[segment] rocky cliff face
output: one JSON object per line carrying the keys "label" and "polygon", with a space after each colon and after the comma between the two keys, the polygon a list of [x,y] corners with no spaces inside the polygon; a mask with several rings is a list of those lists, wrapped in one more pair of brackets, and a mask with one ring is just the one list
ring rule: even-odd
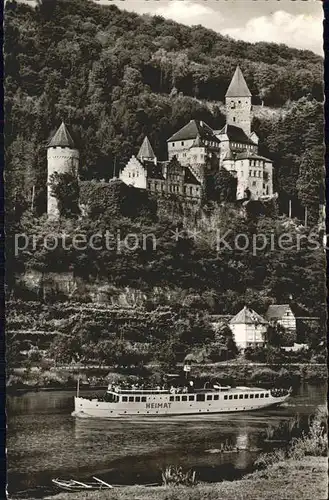
{"label": "rocky cliff face", "polygon": [[115,286],[103,280],[86,281],[79,277],[74,276],[73,272],[59,273],[44,273],[34,270],[29,270],[20,276],[18,281],[19,287],[29,294],[31,298],[47,300],[58,300],[62,299],[85,303],[91,302],[123,307],[136,307],[144,305],[147,303],[162,304],[170,304],[182,299],[182,293],[180,289],[175,290],[168,287],[154,287],[150,290],[146,291],[130,287],[121,287]]}

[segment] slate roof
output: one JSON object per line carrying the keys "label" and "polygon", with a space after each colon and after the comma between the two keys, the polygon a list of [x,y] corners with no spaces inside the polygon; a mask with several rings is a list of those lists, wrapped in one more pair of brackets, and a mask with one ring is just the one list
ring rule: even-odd
{"label": "slate roof", "polygon": [[156,158],[152,147],[150,142],[147,136],[146,135],[137,155],[138,160],[139,159],[144,159],[142,158],[149,159],[154,159]]}
{"label": "slate roof", "polygon": [[273,161],[272,160],[262,156],[252,153],[246,151],[246,152],[239,153],[236,155],[236,159],[249,159],[262,160],[273,163]]}
{"label": "slate roof", "polygon": [[144,161],[143,164],[147,171],[147,177],[151,179],[165,180],[164,176],[163,175],[162,166],[160,163],[154,164],[154,162],[150,161]]}
{"label": "slate roof", "polygon": [[239,66],[237,66],[237,67],[227,91],[226,96],[227,97],[251,97],[252,95],[248,87],[242,72]]}
{"label": "slate roof", "polygon": [[248,308],[246,306],[230,320],[230,324],[263,324],[265,325],[269,323],[261,316],[253,310]]}
{"label": "slate roof", "polygon": [[219,139],[214,135],[214,131],[203,121],[192,120],[177,132],[168,139],[167,142],[196,139],[199,137],[201,139],[218,143],[220,143]]}
{"label": "slate roof", "polygon": [[221,130],[217,132],[218,134],[219,135],[226,134],[228,137],[230,141],[232,141],[247,144],[256,145],[246,134],[242,128],[232,125],[230,125],[226,124]]}
{"label": "slate roof", "polygon": [[289,311],[291,311],[290,307],[287,303],[282,305],[270,305],[266,313],[266,317],[268,320],[277,319],[281,319],[289,308]]}
{"label": "slate roof", "polygon": [[185,167],[184,178],[184,183],[188,184],[201,185],[201,184],[197,179],[192,172],[189,167]]}
{"label": "slate roof", "polygon": [[71,135],[70,134],[64,122],[62,122],[60,126],[50,141],[47,147],[68,147],[74,150],[75,146],[75,145]]}

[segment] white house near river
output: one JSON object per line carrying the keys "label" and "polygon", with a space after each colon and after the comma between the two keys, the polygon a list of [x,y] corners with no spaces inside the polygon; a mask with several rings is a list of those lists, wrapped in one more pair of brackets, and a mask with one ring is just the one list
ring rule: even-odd
{"label": "white house near river", "polygon": [[265,337],[269,323],[261,316],[253,310],[245,307],[229,321],[229,326],[233,334],[233,337],[238,348],[244,349],[248,347],[264,346],[265,342]]}

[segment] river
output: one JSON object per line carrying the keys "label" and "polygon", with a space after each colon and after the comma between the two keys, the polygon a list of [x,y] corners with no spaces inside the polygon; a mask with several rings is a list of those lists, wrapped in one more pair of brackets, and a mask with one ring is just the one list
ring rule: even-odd
{"label": "river", "polygon": [[[56,492],[51,483],[51,479],[56,477],[86,480],[95,475],[115,484],[142,484],[161,481],[161,470],[170,465],[179,465],[196,470],[198,480],[210,481],[237,478],[250,470],[257,454],[269,448],[264,438],[268,424],[277,426],[283,421],[299,415],[306,421],[317,405],[326,403],[326,388],[323,384],[319,386],[302,385],[282,407],[253,412],[198,416],[147,418],[136,421],[74,419],[71,415],[74,394],[69,391],[30,392],[19,396],[8,396],[7,411],[7,444],[8,490],[11,496],[37,498]],[[223,454],[216,451],[224,441],[241,448],[258,449],[258,451],[243,451]]]}

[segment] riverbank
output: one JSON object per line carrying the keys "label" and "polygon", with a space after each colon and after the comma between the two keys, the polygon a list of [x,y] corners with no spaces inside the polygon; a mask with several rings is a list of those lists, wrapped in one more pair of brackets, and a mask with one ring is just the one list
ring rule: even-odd
{"label": "riverbank", "polygon": [[[78,500],[180,500],[216,500],[220,499],[225,500],[272,500],[274,496],[276,500],[309,500],[313,498],[323,500],[327,499],[327,457],[311,457],[307,456],[299,460],[287,460],[271,465],[265,470],[252,473],[239,480],[208,484],[200,484],[193,487],[150,487],[136,486],[120,488],[107,491],[87,492],[75,493],[74,498]],[[72,493],[61,493],[44,500],[72,500]]]}
{"label": "riverbank", "polygon": [[[311,363],[304,364],[300,363],[280,365],[271,365],[260,363],[241,361],[224,362],[208,364],[196,364],[193,368],[193,375],[200,380],[214,380],[225,385],[243,384],[262,385],[298,386],[302,382],[317,382],[327,380],[327,365]],[[110,381],[122,380],[129,381],[142,379],[145,374],[139,375],[133,372],[129,373],[116,372],[110,367],[95,367],[70,365],[64,367],[58,366],[45,369],[36,366],[27,368],[15,368],[8,377],[7,384],[7,393],[12,393],[32,390],[75,390],[78,377],[81,382],[81,388],[93,390],[106,388]],[[148,377],[156,376],[158,372],[158,366],[151,366],[144,368],[148,373]]]}

